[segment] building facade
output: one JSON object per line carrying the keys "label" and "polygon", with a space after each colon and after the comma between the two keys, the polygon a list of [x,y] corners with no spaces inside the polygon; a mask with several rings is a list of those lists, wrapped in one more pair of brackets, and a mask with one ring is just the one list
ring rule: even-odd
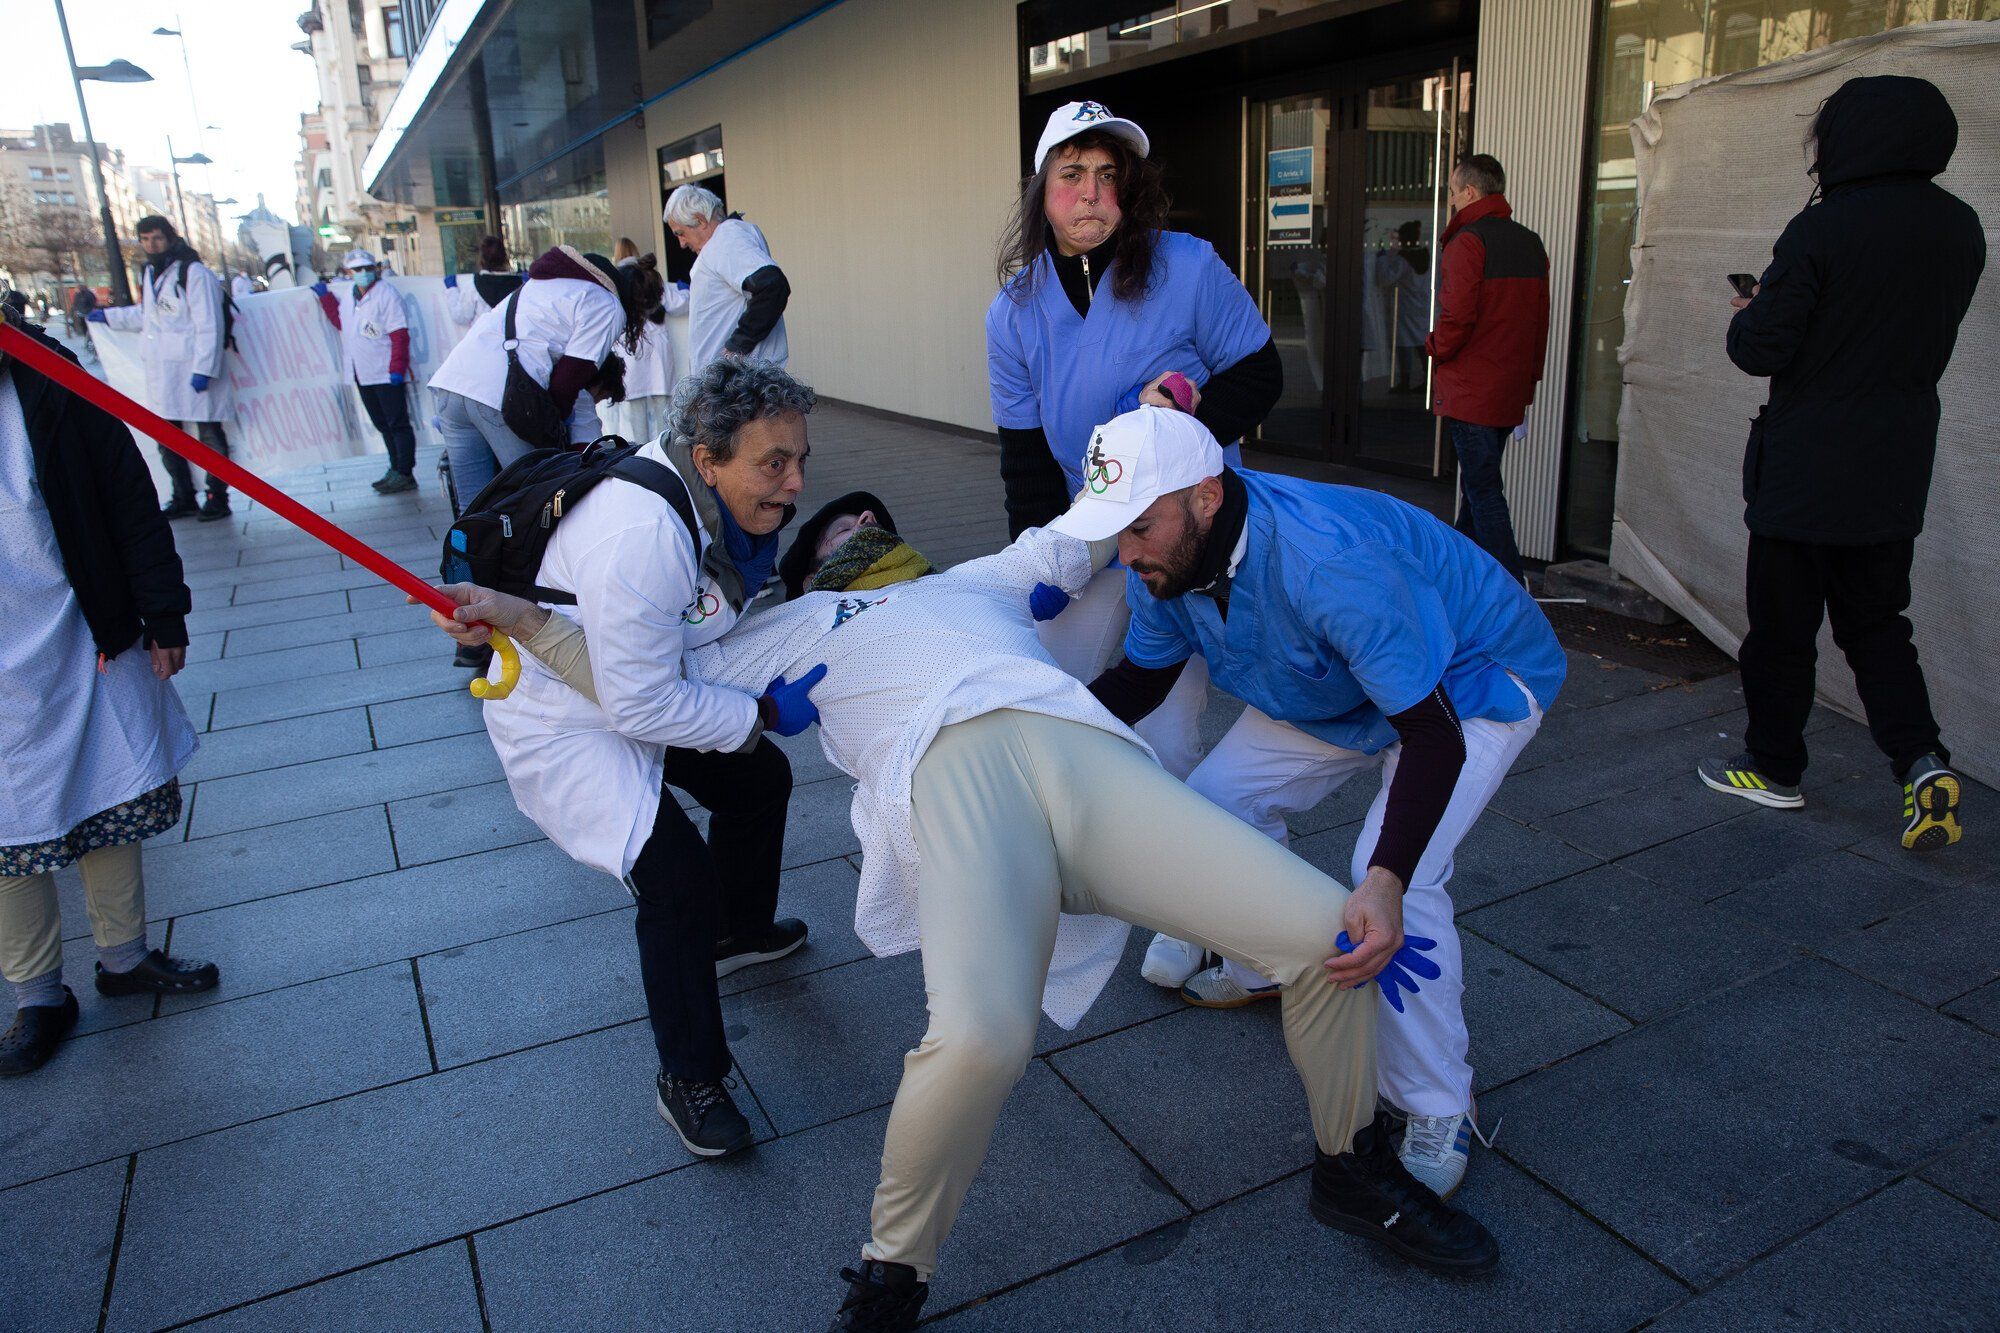
{"label": "building facade", "polygon": [[357,246],[371,250],[401,273],[440,272],[433,226],[425,236],[428,208],[378,198],[368,192],[360,169],[403,82],[409,63],[409,36],[401,6],[373,0],[317,0],[298,20],[306,39],[297,46],[314,60],[321,100],[317,111],[302,117],[298,174],[300,218],[313,228],[327,257],[336,265],[346,250]]}
{"label": "building facade", "polygon": [[1453,455],[1428,407],[1428,366],[1419,349],[1434,308],[1432,275],[1451,163],[1474,150],[1502,159],[1516,216],[1542,235],[1551,257],[1552,328],[1542,387],[1505,465],[1523,551],[1539,559],[1606,553],[1616,472],[1620,326],[1635,182],[1627,124],[1662,86],[1760,65],[1827,44],[1917,22],[2000,18],[2000,0],[1189,0],[1148,7],[1134,0],[742,0],[727,6],[681,0],[404,1],[405,27],[418,41],[408,78],[361,170],[373,193],[501,224],[517,258],[559,241],[602,250],[627,235],[679,266],[659,217],[661,199],[679,181],[702,180],[765,230],[795,292],[787,315],[794,367],[830,397],[973,429],[990,430],[981,316],[995,289],[996,238],[1047,113],[1068,100],[1096,99],[1146,126],[1176,202],[1170,224],[1210,240],[1260,303],[1285,361],[1285,394],[1251,445],[1348,478],[1357,468],[1443,489],[1452,483]]}
{"label": "building facade", "polygon": [[[100,203],[88,143],[74,138],[68,123],[55,123],[18,131],[0,131],[0,269],[16,287],[53,290],[70,285],[108,286]],[[122,152],[100,145],[113,219],[128,264],[135,264],[135,229],[138,219],[149,211],[133,187]]]}

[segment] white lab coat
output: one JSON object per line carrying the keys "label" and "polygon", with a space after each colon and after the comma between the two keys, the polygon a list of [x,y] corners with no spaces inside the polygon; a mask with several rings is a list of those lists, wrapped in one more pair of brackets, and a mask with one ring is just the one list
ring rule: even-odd
{"label": "white lab coat", "polygon": [[[563,519],[550,540],[537,578],[540,584],[573,592],[579,604],[556,612],[573,616],[588,634],[597,703],[570,688],[539,662],[523,654],[520,680],[509,697],[485,704],[484,719],[518,807],[563,851],[581,863],[621,877],[627,875],[652,832],[661,796],[665,747],[731,751],[747,740],[757,719],[756,699],[744,691],[692,681],[681,670],[684,650],[716,640],[737,622],[738,613],[701,569],[682,521],[662,498],[643,488],[613,479],[599,484]],[[672,466],[656,441],[640,455]]]}
{"label": "white lab coat", "polygon": [[[147,378],[146,407],[174,422],[223,422],[233,418],[233,403],[223,367],[223,288],[208,266],[198,261],[189,264],[185,291],[180,290],[180,264],[170,264],[157,278],[149,268],[141,272],[141,305],[106,308],[106,325],[114,330],[143,332],[142,354]],[[208,375],[211,383],[203,393],[194,391],[189,380],[196,373]]]}

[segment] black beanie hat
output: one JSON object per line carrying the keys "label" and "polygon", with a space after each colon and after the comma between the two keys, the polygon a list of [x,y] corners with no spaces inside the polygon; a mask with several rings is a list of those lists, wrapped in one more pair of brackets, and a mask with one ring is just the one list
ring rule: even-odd
{"label": "black beanie hat", "polygon": [[856,490],[843,495],[823,506],[800,526],[793,541],[778,562],[777,568],[789,599],[800,596],[812,574],[816,549],[827,526],[838,517],[872,511],[882,529],[894,533],[896,528],[887,508],[879,498],[869,492]]}

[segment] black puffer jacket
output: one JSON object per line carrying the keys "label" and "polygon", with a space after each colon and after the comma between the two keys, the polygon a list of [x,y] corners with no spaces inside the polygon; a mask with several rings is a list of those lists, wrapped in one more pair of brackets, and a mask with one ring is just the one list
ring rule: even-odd
{"label": "black puffer jacket", "polygon": [[[109,659],[140,643],[179,648],[189,643],[185,620],[192,603],[168,522],[161,513],[154,486],[129,430],[120,421],[10,357],[0,373],[12,377],[27,426],[37,484],[47,507],[64,568],[99,651]],[[69,359],[75,358],[31,324],[14,325]]]}
{"label": "black puffer jacket", "polygon": [[1726,338],[1729,357],[1747,374],[1771,377],[1769,401],[1752,428],[1743,474],[1747,526],[1758,535],[1798,541],[1851,545],[1911,539],[1922,529],[1941,413],[1937,390],[1985,262],[1984,231],[1974,210],[1931,180],[1946,169],[1958,141],[1957,120],[1942,93],[1926,80],[1899,75],[1850,79],[1828,99],[1820,116],[1816,171],[1824,198],[1795,216],[1777,242],[1758,297],[1734,317]]}

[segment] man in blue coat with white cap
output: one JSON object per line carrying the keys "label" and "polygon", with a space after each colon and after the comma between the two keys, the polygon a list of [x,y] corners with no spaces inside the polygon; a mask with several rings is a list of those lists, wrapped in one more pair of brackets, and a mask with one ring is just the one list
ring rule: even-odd
{"label": "man in blue coat with white cap", "polygon": [[[1563,681],[1567,662],[1543,613],[1493,557],[1435,517],[1383,494],[1228,467],[1211,432],[1192,416],[1148,405],[1097,428],[1086,451],[1087,484],[1051,528],[1091,542],[1117,535],[1133,613],[1122,661],[1094,681],[1091,692],[1128,725],[1159,705],[1191,656],[1204,657],[1215,685],[1249,705],[1227,735],[1188,777],[1189,786],[1284,843],[1286,811],[1310,809],[1353,775],[1376,770],[1382,782],[1356,843],[1344,927],[1361,955],[1395,951],[1409,934],[1443,973],[1414,996],[1385,991],[1377,1029],[1381,1095],[1407,1120],[1400,1155],[1412,1175],[1443,1197],[1462,1179],[1474,1130],[1461,960],[1447,889],[1454,853],[1535,731]],[[1182,996],[1206,1007],[1232,1007],[1279,995],[1276,984],[1227,962],[1189,979]]]}

